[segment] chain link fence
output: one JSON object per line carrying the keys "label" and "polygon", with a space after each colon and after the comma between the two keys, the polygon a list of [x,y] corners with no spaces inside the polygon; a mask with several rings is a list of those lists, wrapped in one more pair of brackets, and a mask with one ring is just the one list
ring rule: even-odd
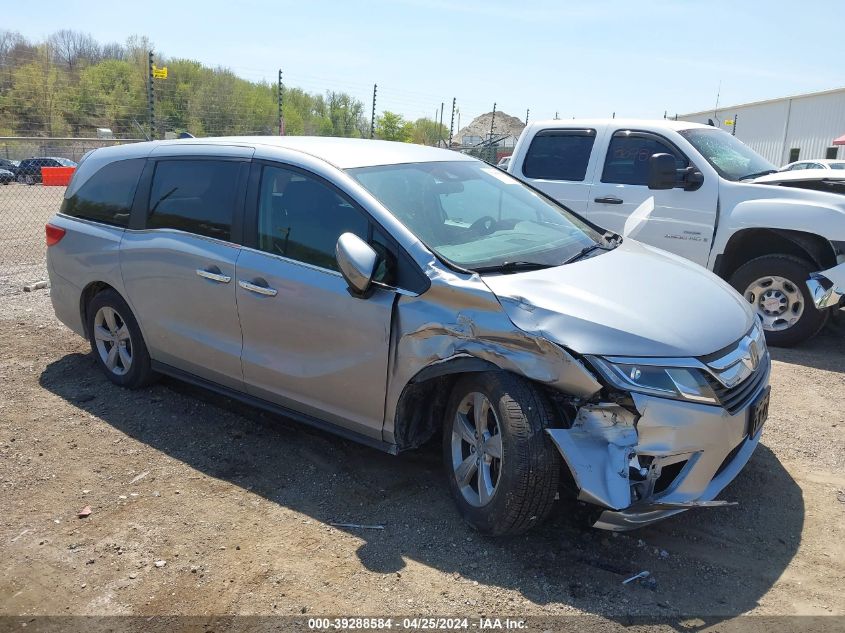
{"label": "chain link fence", "polygon": [[[60,209],[66,186],[62,184],[51,184],[55,181],[49,174],[45,183],[42,167],[52,168],[73,166],[84,154],[93,149],[137,140],[94,139],[2,137],[0,141],[0,295],[21,290],[24,285],[46,279],[44,226],[51,216]],[[66,182],[67,173],[62,174],[60,169],[58,183]]]}

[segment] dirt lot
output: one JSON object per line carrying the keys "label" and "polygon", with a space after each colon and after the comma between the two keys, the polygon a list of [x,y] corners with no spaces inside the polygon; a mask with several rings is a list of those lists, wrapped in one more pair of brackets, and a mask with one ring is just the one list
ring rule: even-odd
{"label": "dirt lot", "polygon": [[[0,557],[0,615],[95,614],[480,615],[533,615],[596,614],[619,623],[631,615],[701,617],[701,623],[716,623],[738,614],[845,616],[845,372],[845,328],[840,324],[800,349],[775,351],[771,416],[753,461],[721,497],[740,502],[736,507],[689,512],[654,527],[616,536],[584,527],[570,502],[561,502],[552,521],[525,536],[504,541],[480,537],[460,521],[444,486],[436,446],[395,458],[263,413],[168,379],[145,391],[129,392],[113,387],[94,365],[87,344],[54,320],[47,290],[24,294],[10,277],[0,278]],[[384,530],[331,527],[332,522],[384,525]],[[646,569],[653,580],[622,585],[622,580]],[[843,618],[827,619],[831,630],[841,630]],[[84,505],[92,508],[90,518],[76,518]]]}

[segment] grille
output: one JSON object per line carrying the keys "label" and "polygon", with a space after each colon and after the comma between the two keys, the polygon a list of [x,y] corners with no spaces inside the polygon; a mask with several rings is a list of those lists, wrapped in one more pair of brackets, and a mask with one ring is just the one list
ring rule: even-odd
{"label": "grille", "polygon": [[768,373],[769,365],[768,359],[764,357],[755,372],[739,384],[730,388],[726,387],[710,374],[705,372],[706,378],[722,406],[731,414],[735,414],[748,405],[760,386],[765,380]]}

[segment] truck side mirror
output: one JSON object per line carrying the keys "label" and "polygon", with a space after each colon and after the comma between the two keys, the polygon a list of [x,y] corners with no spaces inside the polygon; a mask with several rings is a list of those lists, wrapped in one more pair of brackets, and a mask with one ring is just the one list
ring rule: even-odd
{"label": "truck side mirror", "polygon": [[655,153],[649,159],[648,188],[655,190],[665,190],[674,188],[678,183],[676,164],[676,160],[673,155],[666,153]]}

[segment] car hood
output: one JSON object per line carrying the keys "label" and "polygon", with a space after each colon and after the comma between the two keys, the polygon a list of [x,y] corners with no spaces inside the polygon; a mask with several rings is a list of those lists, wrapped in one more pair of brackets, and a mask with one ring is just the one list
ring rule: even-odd
{"label": "car hood", "polygon": [[578,262],[553,268],[515,274],[485,275],[483,280],[496,296],[513,323],[522,330],[535,334],[580,353],[619,356],[685,357],[710,354],[737,341],[750,329],[754,318],[750,305],[729,285],[705,269],[687,260],[626,238],[618,248]]}

